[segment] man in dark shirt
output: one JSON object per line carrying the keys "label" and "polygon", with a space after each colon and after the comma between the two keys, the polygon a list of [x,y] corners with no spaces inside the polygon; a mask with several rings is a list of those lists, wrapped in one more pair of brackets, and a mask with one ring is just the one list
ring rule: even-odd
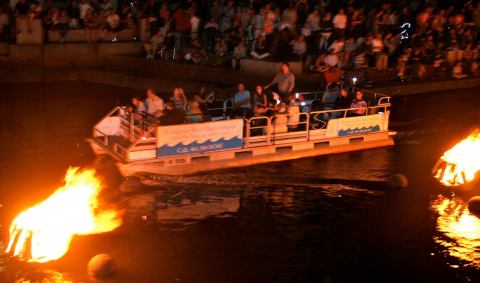
{"label": "man in dark shirt", "polygon": [[339,96],[336,98],[335,103],[335,109],[346,109],[350,108],[351,100],[348,96],[348,93],[346,89],[342,88]]}
{"label": "man in dark shirt", "polygon": [[[340,94],[336,99],[334,104],[334,108],[337,109],[346,109],[350,108],[351,103],[351,99],[348,97],[348,93],[346,89],[342,88],[340,92]],[[344,112],[333,112],[331,118],[333,119],[343,117]]]}
{"label": "man in dark shirt", "polygon": [[168,101],[170,102],[167,102],[166,107],[164,114],[160,119],[160,124],[163,125],[170,125],[183,124],[185,120],[185,116],[182,110],[179,109],[175,107],[174,103],[172,101]]}

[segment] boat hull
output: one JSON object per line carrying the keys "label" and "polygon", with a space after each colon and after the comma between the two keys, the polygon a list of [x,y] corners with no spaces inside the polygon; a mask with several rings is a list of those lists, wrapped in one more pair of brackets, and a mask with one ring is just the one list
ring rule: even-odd
{"label": "boat hull", "polygon": [[163,158],[126,162],[116,162],[119,170],[123,176],[148,175],[148,174],[159,175],[188,175],[208,171],[228,168],[249,166],[258,164],[296,159],[330,154],[334,154],[390,146],[394,145],[393,139],[389,136],[388,132],[375,133],[337,138],[322,140],[265,146],[243,149],[221,151],[204,154],[177,156],[169,158]]}

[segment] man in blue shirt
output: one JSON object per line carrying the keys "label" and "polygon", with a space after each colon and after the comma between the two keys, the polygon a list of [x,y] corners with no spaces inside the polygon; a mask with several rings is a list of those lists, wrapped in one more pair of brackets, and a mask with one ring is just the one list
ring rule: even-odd
{"label": "man in blue shirt", "polygon": [[244,118],[250,116],[251,116],[252,109],[250,92],[247,90],[245,90],[245,87],[243,83],[239,83],[238,86],[238,90],[236,94],[234,96],[233,101],[235,112],[235,116]]}

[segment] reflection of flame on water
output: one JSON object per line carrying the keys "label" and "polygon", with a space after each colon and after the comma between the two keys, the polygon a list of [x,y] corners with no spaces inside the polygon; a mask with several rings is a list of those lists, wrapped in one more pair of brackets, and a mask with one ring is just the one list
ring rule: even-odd
{"label": "reflection of flame on water", "polygon": [[470,213],[468,209],[468,204],[457,198],[448,198],[444,196],[440,196],[432,202],[432,208],[438,215],[437,224],[436,228],[441,235],[434,237],[435,242],[445,248],[448,254],[459,259],[467,262],[467,265],[480,267],[480,254],[477,252],[480,247],[480,219]]}
{"label": "reflection of flame on water", "polygon": [[47,269],[45,270],[39,271],[40,274],[36,275],[38,276],[41,274],[42,279],[40,281],[32,279],[27,276],[19,278],[14,281],[16,283],[34,282],[49,283],[72,283],[75,281],[71,279],[70,279],[68,275],[54,270]]}
{"label": "reflection of flame on water", "polygon": [[98,196],[102,188],[100,181],[96,178],[94,170],[78,171],[78,168],[70,168],[65,177],[65,185],[57,190],[48,198],[42,202],[20,213],[13,221],[10,228],[10,240],[5,252],[10,253],[22,260],[33,262],[45,262],[61,258],[68,250],[73,235],[85,235],[111,231],[120,226],[121,222],[118,210],[100,210]]}
{"label": "reflection of flame on water", "polygon": [[480,131],[477,130],[466,138],[444,153],[433,169],[433,171],[435,178],[439,179],[444,185],[451,186],[461,185],[474,180],[476,173],[480,171]]}

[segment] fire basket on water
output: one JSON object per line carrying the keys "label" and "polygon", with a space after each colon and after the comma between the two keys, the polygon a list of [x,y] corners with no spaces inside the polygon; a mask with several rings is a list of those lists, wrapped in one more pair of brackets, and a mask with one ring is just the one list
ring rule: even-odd
{"label": "fire basket on water", "polygon": [[61,258],[68,250],[73,236],[101,233],[111,231],[118,227],[122,224],[119,211],[115,209],[101,210],[98,197],[102,187],[100,180],[96,177],[93,169],[81,171],[77,168],[69,168],[66,174],[64,186],[59,188],[48,198],[42,202],[20,213],[13,221],[10,228],[10,239],[6,251],[21,260],[32,262],[45,262]]}
{"label": "fire basket on water", "polygon": [[438,179],[442,183],[447,186],[456,186],[465,184],[474,180],[476,175],[480,170],[480,131],[477,129],[469,136],[444,153],[433,169],[434,177]]}

